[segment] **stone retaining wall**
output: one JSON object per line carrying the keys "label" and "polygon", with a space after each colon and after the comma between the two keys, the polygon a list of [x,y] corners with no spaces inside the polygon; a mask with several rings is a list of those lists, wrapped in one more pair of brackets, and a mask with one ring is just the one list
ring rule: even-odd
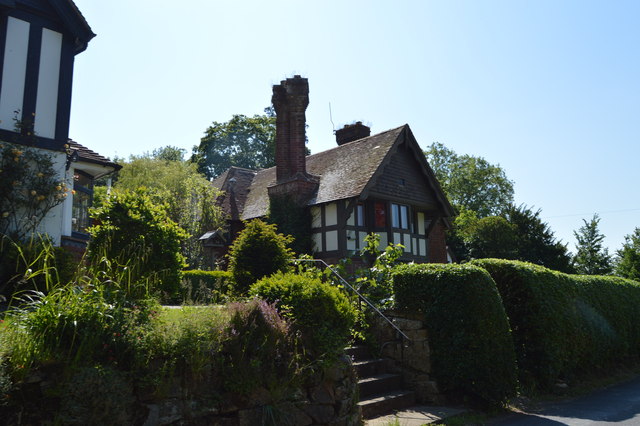
{"label": "stone retaining wall", "polygon": [[416,400],[420,403],[443,403],[443,397],[439,392],[437,384],[431,377],[430,351],[427,330],[421,316],[412,315],[402,312],[388,311],[384,313],[410,340],[403,339],[397,331],[386,321],[380,317],[376,317],[372,322],[372,328],[381,348],[381,356],[392,360],[392,370],[398,373],[402,373],[405,386],[416,392]]}
{"label": "stone retaining wall", "polygon": [[[242,426],[277,425],[306,426],[322,425],[343,426],[361,425],[361,416],[358,404],[357,378],[350,357],[343,355],[333,365],[315,373],[304,385],[282,391],[280,395],[275,395],[263,388],[256,389],[249,398],[237,398],[232,395],[225,397],[222,402],[214,389],[198,389],[183,385],[188,378],[175,376],[173,382],[167,385],[162,397],[150,392],[146,393],[141,386],[129,384],[119,387],[118,396],[100,398],[101,405],[100,410],[104,411],[117,406],[119,410],[110,418],[115,422],[122,418],[129,419],[122,423],[148,426],[165,425],[204,425]],[[15,391],[13,403],[0,408],[1,423],[9,425],[49,424],[60,414],[60,407],[65,405],[64,396],[51,397],[51,391],[61,376],[60,370],[50,367],[45,371],[33,371]],[[86,400],[95,400],[96,389],[86,389]],[[79,389],[74,404],[82,406],[83,391]],[[91,402],[83,411],[89,413],[86,422],[91,422]],[[114,405],[110,399],[118,400]],[[102,387],[99,382],[94,387]]]}

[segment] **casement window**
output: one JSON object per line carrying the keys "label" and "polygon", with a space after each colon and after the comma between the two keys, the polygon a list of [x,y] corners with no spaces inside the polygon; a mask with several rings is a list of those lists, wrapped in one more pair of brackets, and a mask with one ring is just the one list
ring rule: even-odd
{"label": "casement window", "polygon": [[361,203],[356,206],[355,213],[355,226],[362,227],[366,226],[365,225],[365,208],[364,204]]}
{"label": "casement window", "polygon": [[73,235],[84,237],[87,233],[86,229],[90,226],[89,209],[92,205],[93,191],[93,180],[91,176],[87,175],[80,171],[76,170],[74,174],[74,179],[72,213],[72,230],[74,234],[81,234],[79,235]]}
{"label": "casement window", "polygon": [[382,202],[374,202],[374,224],[375,228],[386,228],[386,203]]}
{"label": "casement window", "polygon": [[409,210],[408,206],[399,204],[392,203],[391,207],[392,227],[399,229],[409,229]]}

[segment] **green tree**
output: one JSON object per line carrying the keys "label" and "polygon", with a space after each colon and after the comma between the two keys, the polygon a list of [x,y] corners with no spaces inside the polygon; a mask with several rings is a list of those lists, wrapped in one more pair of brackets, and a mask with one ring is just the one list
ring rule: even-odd
{"label": "green tree", "polygon": [[191,268],[200,268],[204,266],[203,249],[199,237],[207,231],[217,229],[223,225],[223,215],[221,211],[215,204],[218,193],[206,178],[197,171],[197,166],[190,162],[182,160],[183,150],[170,146],[153,151],[153,155],[132,156],[128,162],[124,162],[114,186],[115,191],[133,191],[142,187],[147,188],[149,195],[156,204],[165,205],[169,217],[188,233],[188,237],[182,241],[182,252]]}
{"label": "green tree", "polygon": [[209,178],[213,179],[232,166],[254,169],[271,167],[275,165],[275,115],[270,107],[265,109],[265,114],[248,117],[244,115],[236,114],[227,122],[215,122],[205,131],[205,135],[198,146],[194,146],[192,159],[198,166],[198,170]]}
{"label": "green tree", "polygon": [[593,218],[589,221],[583,219],[584,225],[580,227],[578,231],[574,231],[574,235],[577,241],[576,248],[577,251],[573,259],[574,266],[577,273],[589,275],[602,275],[609,274],[612,270],[612,260],[607,248],[603,248],[604,235],[600,233],[598,226],[600,219],[598,215],[594,214]]}
{"label": "green tree", "polygon": [[181,253],[180,241],[188,236],[180,227],[167,216],[165,206],[155,203],[147,190],[139,188],[134,191],[124,191],[116,192],[106,199],[103,206],[92,211],[92,215],[98,224],[88,229],[91,238],[88,249],[89,260],[95,264],[101,262],[103,258],[121,265],[130,265],[130,281],[136,282],[153,281],[157,280],[162,283],[159,289],[171,298],[175,298],[179,292],[181,271],[185,266],[184,258]]}
{"label": "green tree", "polygon": [[471,258],[491,258],[516,259],[518,254],[517,250],[518,240],[517,229],[504,218],[499,216],[490,216],[479,219],[475,225],[467,240],[469,252]]}
{"label": "green tree", "polygon": [[236,295],[246,295],[251,285],[260,279],[280,271],[284,272],[288,269],[290,261],[293,257],[293,252],[287,247],[292,241],[292,237],[277,233],[276,225],[266,223],[257,219],[245,223],[244,229],[240,233],[230,248],[229,255],[229,270],[233,277]]}
{"label": "green tree", "polygon": [[516,232],[516,259],[533,263],[544,266],[550,269],[569,273],[574,271],[571,265],[571,258],[568,252],[567,246],[556,239],[548,224],[542,221],[540,214],[541,210],[534,211],[523,204],[518,207],[511,205],[504,210],[503,215],[515,228]]}
{"label": "green tree", "polygon": [[496,215],[513,202],[513,182],[507,178],[505,171],[498,165],[491,164],[483,158],[469,155],[460,155],[447,148],[443,144],[435,142],[424,152],[441,186],[451,203],[459,209],[464,208],[475,211],[481,217]]}
{"label": "green tree", "polygon": [[633,233],[625,236],[625,241],[622,248],[617,251],[617,259],[615,269],[616,274],[623,277],[635,280],[640,281],[640,228],[636,227]]}

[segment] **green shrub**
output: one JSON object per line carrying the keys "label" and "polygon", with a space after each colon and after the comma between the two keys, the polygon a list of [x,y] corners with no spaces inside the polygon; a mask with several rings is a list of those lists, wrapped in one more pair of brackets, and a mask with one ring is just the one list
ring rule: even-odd
{"label": "green shrub", "polygon": [[50,240],[46,236],[32,238],[24,242],[14,241],[5,236],[0,236],[0,294],[8,300],[18,293],[33,290],[46,293],[53,287],[70,282],[78,266],[77,262],[69,251],[60,247],[53,247]]}
{"label": "green shrub", "polygon": [[293,320],[294,327],[300,331],[303,339],[305,349],[310,356],[320,357],[325,354],[332,354],[343,349],[347,343],[356,318],[356,311],[347,298],[339,289],[310,276],[287,273],[278,273],[270,277],[264,278],[253,285],[250,290],[250,294],[276,304],[280,312],[288,318]]}
{"label": "green shrub", "polygon": [[206,304],[225,302],[226,296],[230,290],[230,283],[231,273],[227,271],[216,271],[191,270],[182,272],[182,298],[183,302],[188,301]]}
{"label": "green shrub", "polygon": [[548,388],[559,380],[565,380],[630,359],[638,361],[640,355],[640,319],[637,315],[637,308],[640,304],[640,285],[633,281],[611,277],[568,275],[528,263],[495,259],[483,259],[472,262],[486,269],[496,282],[512,327],[522,383],[530,388]]}
{"label": "green shrub", "polygon": [[229,257],[229,270],[233,277],[235,294],[246,295],[251,285],[258,280],[279,271],[284,271],[288,269],[290,260],[293,256],[293,252],[287,247],[292,241],[291,237],[277,233],[276,226],[268,224],[260,220],[254,220],[246,222],[244,230],[238,236],[230,248]]}
{"label": "green shrub", "polygon": [[232,303],[226,307],[230,316],[228,324],[224,331],[221,348],[222,362],[220,371],[225,389],[248,398],[256,388],[263,388],[273,395],[277,395],[292,383],[298,370],[297,360],[296,337],[291,331],[288,322],[281,318],[274,305],[255,299],[245,303]]}
{"label": "green shrub", "polygon": [[517,383],[517,373],[514,349],[507,318],[494,282],[484,269],[469,265],[414,264],[398,266],[393,276],[396,305],[398,309],[424,313],[431,346],[431,356],[433,372],[443,392],[468,396],[484,403],[495,404],[502,403],[515,394]]}
{"label": "green shrub", "polygon": [[[105,258],[122,265],[129,265],[130,275],[129,281],[157,280],[161,283],[159,289],[166,299],[177,299],[180,291],[181,272],[185,265],[184,258],[181,253],[181,242],[187,234],[174,222],[169,218],[163,205],[154,204],[144,187],[132,192],[117,192],[109,197],[100,208],[92,210],[92,215],[98,224],[88,229],[92,237],[88,250],[89,261],[96,263]],[[130,262],[135,258],[135,263]]]}

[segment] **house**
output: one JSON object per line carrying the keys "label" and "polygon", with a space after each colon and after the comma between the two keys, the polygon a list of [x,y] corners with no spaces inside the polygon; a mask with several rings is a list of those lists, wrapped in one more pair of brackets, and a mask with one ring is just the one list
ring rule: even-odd
{"label": "house", "polygon": [[66,182],[66,186],[73,190],[68,198],[47,213],[38,230],[49,235],[55,244],[83,248],[88,237],[85,231],[88,224],[88,208],[91,204],[94,178],[116,171],[119,166],[89,149],[69,139],[69,128],[74,60],[76,55],[84,51],[90,41],[95,35],[72,0],[0,0],[0,140],[25,145],[51,156],[59,182]]}
{"label": "house", "polygon": [[[365,245],[364,237],[371,232],[380,235],[380,248],[397,243],[404,245],[403,260],[421,262],[449,262],[445,237],[445,232],[454,213],[409,126],[405,125],[370,136],[370,128],[359,122],[347,126],[335,132],[337,147],[307,157],[305,150],[305,111],[309,101],[307,79],[296,76],[273,87],[273,103],[276,113],[276,167],[260,170],[250,170],[232,167],[214,180],[213,185],[225,192],[217,202],[228,216],[229,234],[226,244],[240,231],[243,221],[267,216],[271,200],[284,196],[293,197],[298,204],[309,209],[311,218],[309,226],[317,257],[334,264],[340,258],[351,257]],[[224,239],[220,233],[211,233],[204,241],[215,255],[223,253]]]}

